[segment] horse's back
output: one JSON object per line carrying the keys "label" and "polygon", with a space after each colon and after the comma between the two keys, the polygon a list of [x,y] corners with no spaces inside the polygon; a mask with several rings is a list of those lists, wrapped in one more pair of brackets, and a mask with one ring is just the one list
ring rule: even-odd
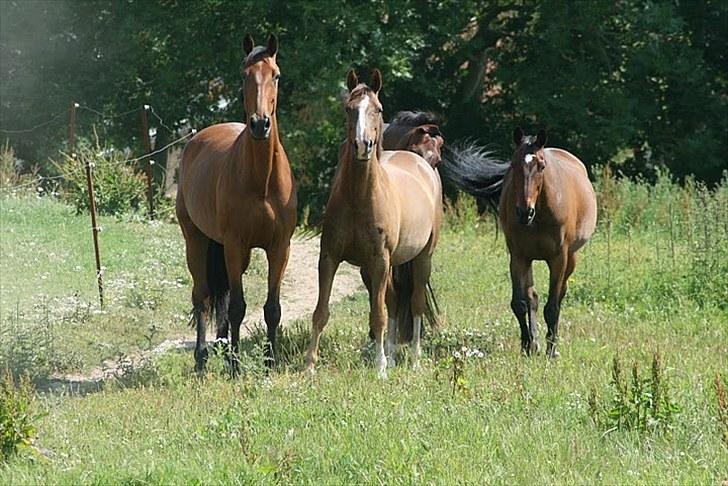
{"label": "horse's back", "polygon": [[406,151],[384,151],[381,158],[380,162],[390,181],[390,186],[399,203],[400,211],[400,241],[398,249],[392,259],[407,261],[415,256],[425,247],[433,232],[437,232],[441,221],[442,203],[442,192],[440,179],[438,173],[421,157],[414,153]]}
{"label": "horse's back", "polygon": [[585,244],[593,233],[596,225],[597,211],[596,197],[585,166],[578,158],[566,150],[555,148],[548,148],[544,150],[548,165],[552,167],[556,182],[560,188],[559,192],[570,199],[564,207],[572,208],[574,220],[572,249],[576,250]]}
{"label": "horse's back", "polygon": [[197,133],[188,143],[185,148],[180,162],[179,185],[177,204],[178,217],[183,218],[187,217],[205,234],[212,239],[221,240],[215,223],[217,186],[220,175],[236,140],[245,128],[243,123],[223,123],[210,126]]}

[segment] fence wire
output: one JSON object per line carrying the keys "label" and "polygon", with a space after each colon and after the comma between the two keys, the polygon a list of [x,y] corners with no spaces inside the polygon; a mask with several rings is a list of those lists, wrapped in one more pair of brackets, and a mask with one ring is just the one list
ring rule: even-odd
{"label": "fence wire", "polygon": [[[117,114],[109,114],[85,105],[77,104],[74,106],[78,109],[87,111],[101,117],[101,121],[108,121],[119,118],[137,112],[141,109],[148,109],[157,120],[161,126],[173,134],[178,133],[168,126],[161,117],[154,109],[153,105],[145,105],[141,108],[136,108]],[[1,184],[0,191],[9,192],[31,186],[39,186],[46,182],[55,181],[82,173],[85,169],[84,165],[79,164],[79,167],[71,172],[63,175],[47,176],[43,176],[37,175],[30,181],[20,184]],[[190,132],[178,138],[162,147],[151,152],[137,157],[112,162],[115,164],[132,164],[140,161],[144,159],[148,159],[150,164],[154,163],[152,157],[157,154],[163,152],[169,148],[186,140],[195,134],[197,130],[193,129]],[[49,120],[27,129],[17,130],[12,130],[0,129],[0,133],[15,134],[29,133],[48,125],[62,117],[64,113],[58,113],[53,115]],[[91,167],[93,170],[93,163]]]}

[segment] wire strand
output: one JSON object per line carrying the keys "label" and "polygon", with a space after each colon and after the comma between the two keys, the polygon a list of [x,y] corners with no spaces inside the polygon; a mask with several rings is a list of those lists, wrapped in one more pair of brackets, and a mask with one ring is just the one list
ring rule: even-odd
{"label": "wire strand", "polygon": [[32,132],[49,124],[56,120],[60,117],[60,114],[54,114],[52,118],[42,123],[30,128],[26,129],[12,130],[4,129],[0,129],[0,132],[8,134],[15,134],[28,133]]}

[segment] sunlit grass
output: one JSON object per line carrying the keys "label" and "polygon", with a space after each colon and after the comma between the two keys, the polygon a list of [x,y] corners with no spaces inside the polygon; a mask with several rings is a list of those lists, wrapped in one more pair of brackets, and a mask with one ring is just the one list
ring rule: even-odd
{"label": "sunlit grass", "polygon": [[[262,365],[259,334],[244,340],[243,377],[230,381],[221,357],[212,357],[206,379],[195,378],[190,352],[175,352],[154,359],[98,393],[85,396],[43,396],[37,443],[46,456],[21,455],[0,467],[0,483],[303,483],[307,484],[514,483],[669,483],[716,484],[728,478],[728,451],[721,440],[713,382],[716,374],[728,372],[728,310],[718,294],[712,299],[693,284],[697,274],[708,288],[726,289],[724,275],[711,274],[696,264],[690,238],[672,242],[665,226],[635,227],[630,233],[600,224],[593,240],[583,251],[562,310],[560,360],[551,362],[544,357],[522,358],[517,324],[511,313],[507,252],[490,219],[475,222],[469,215],[465,221],[449,220],[435,258],[433,282],[446,326],[438,336],[427,335],[423,370],[414,371],[405,365],[391,370],[387,381],[376,380],[367,339],[367,297],[360,293],[335,305],[322,340],[320,365],[314,377],[301,373],[310,320],[302,319],[283,334],[281,366],[268,374]],[[116,346],[143,346],[146,322],[153,320],[169,332],[182,328],[189,292],[179,232],[173,225],[107,221],[105,252],[120,254],[109,258],[108,281],[137,282],[138,300],[128,287],[110,291],[110,314],[68,318],[67,328],[83,364],[95,363],[103,354],[91,350],[99,336]],[[2,242],[3,297],[30,313],[37,295],[69,296],[74,288],[93,311],[95,286],[89,248],[72,234],[87,222],[54,202],[3,201],[3,226],[18,232]],[[656,350],[661,352],[671,396],[681,410],[665,433],[606,430],[590,418],[588,398],[594,392],[601,404],[609,404],[611,362],[617,354],[628,368],[635,361],[646,371]],[[463,345],[485,354],[463,359],[462,386],[453,388],[451,352]],[[57,235],[43,239],[42,252],[25,251],[42,214],[56,214],[44,224]],[[36,275],[49,264],[50,252],[66,252],[58,264],[58,278],[40,279]],[[548,281],[545,265],[536,264],[535,281],[545,303]],[[30,257],[39,259],[16,279],[7,282],[4,271],[21,268]],[[161,260],[163,280],[182,284],[160,285],[148,264]],[[13,259],[5,257],[8,246],[16,247]],[[147,295],[156,300],[153,308],[146,308]],[[84,270],[73,280],[75,264]],[[8,206],[18,213],[6,220]],[[539,335],[546,334],[542,318]],[[131,321],[136,312],[141,324]]]}

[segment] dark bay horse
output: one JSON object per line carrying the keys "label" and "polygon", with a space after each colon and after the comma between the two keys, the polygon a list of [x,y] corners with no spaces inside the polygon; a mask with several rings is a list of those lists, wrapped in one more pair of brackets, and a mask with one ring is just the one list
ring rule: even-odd
{"label": "dark bay horse", "polygon": [[407,150],[418,154],[422,157],[433,167],[437,167],[442,159],[442,149],[444,140],[436,118],[433,114],[426,112],[403,111],[398,113],[385,128],[383,139],[383,150]]}
{"label": "dark bay horse", "polygon": [[486,160],[477,165],[467,159],[457,158],[449,162],[446,172],[456,184],[471,194],[483,198],[499,198],[498,213],[510,255],[510,269],[512,285],[511,307],[520,325],[522,350],[529,355],[540,350],[537,338],[537,322],[538,296],[534,288],[532,265],[533,260],[546,261],[550,271],[549,293],[544,315],[548,328],[547,337],[547,355],[552,358],[557,356],[558,323],[562,301],[566,293],[568,279],[576,266],[576,252],[589,240],[595,229],[597,214],[596,198],[585,167],[579,159],[567,151],[556,148],[545,148],[546,134],[543,129],[535,136],[525,136],[520,128],[515,128],[513,138],[516,148],[509,164],[500,164],[494,160]]}
{"label": "dark bay horse", "polygon": [[[320,336],[329,318],[329,300],[333,278],[340,263],[346,261],[360,267],[362,278],[369,292],[370,310],[370,331],[374,338],[376,352],[375,365],[381,378],[386,377],[386,366],[394,366],[397,341],[411,339],[413,363],[416,368],[420,352],[420,336],[423,317],[428,311],[427,287],[431,271],[431,258],[438,240],[442,214],[441,182],[438,174],[419,154],[403,151],[383,151],[382,142],[383,125],[382,110],[378,97],[382,84],[381,74],[375,69],[369,85],[360,83],[355,73],[350,71],[347,78],[349,93],[345,106],[347,117],[347,137],[340,147],[339,163],[324,216],[319,265],[319,298],[313,317],[312,335],[307,357],[307,369],[313,371],[317,359]],[[384,349],[385,322],[388,326],[386,357]]]}
{"label": "dark bay horse", "polygon": [[[224,123],[211,126],[201,131],[192,138],[185,148],[180,165],[180,178],[176,204],[176,213],[185,238],[188,267],[193,279],[193,318],[198,333],[195,350],[196,370],[202,372],[207,357],[206,338],[206,320],[211,304],[216,314],[218,339],[227,339],[229,334],[234,359],[238,351],[240,328],[246,309],[241,278],[249,265],[252,248],[264,248],[268,261],[268,296],[263,310],[267,327],[269,364],[273,362],[276,332],[281,316],[279,297],[281,284],[289,253],[290,240],[296,224],[296,189],[290,166],[279,137],[276,115],[277,92],[280,70],[276,62],[278,40],[271,34],[266,47],[254,45],[251,35],[246,35],[243,45],[245,56],[241,69],[247,126],[242,123]],[[232,359],[233,371],[237,371],[237,361]]]}

